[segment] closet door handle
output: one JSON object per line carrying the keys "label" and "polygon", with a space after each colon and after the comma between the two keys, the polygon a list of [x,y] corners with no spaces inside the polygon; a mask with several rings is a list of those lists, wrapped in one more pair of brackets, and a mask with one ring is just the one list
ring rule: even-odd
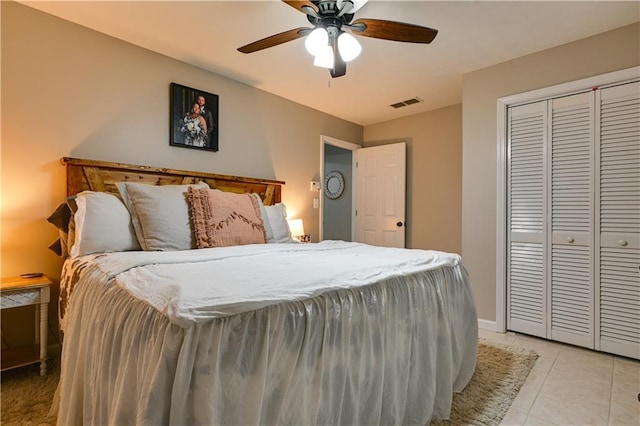
{"label": "closet door handle", "polygon": [[619,240],[619,245],[624,247],[628,245],[628,241],[627,241],[623,239]]}
{"label": "closet door handle", "polygon": [[573,243],[575,241],[573,237],[567,237],[567,239],[566,239],[568,243]]}

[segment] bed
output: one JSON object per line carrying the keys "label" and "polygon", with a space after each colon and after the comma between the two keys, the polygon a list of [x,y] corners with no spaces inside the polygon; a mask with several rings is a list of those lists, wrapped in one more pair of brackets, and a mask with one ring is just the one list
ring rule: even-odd
{"label": "bed", "polygon": [[[64,334],[60,381],[52,411],[57,414],[58,424],[208,424],[315,424],[319,425],[428,424],[432,418],[448,418],[453,394],[465,388],[475,368],[478,333],[476,311],[467,274],[458,255],[434,251],[383,248],[338,241],[305,244],[273,241],[279,231],[269,215],[280,203],[283,182],[65,158],[68,195],[105,192],[120,195],[126,205],[132,195],[121,192],[122,182],[143,182],[162,186],[191,185],[187,192],[193,221],[197,221],[193,193],[213,194],[215,188],[236,194],[257,193],[262,204],[255,211],[272,230],[263,230],[266,242],[181,250],[138,249],[77,254],[65,260],[61,282],[60,316]],[[199,233],[193,224],[198,245],[212,235]]]}

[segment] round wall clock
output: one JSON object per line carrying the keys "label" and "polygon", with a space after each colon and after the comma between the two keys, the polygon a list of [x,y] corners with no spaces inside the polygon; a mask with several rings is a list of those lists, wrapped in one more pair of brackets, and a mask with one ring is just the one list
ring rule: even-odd
{"label": "round wall clock", "polygon": [[335,199],[339,198],[342,194],[344,190],[344,176],[338,171],[333,171],[328,173],[325,177],[324,182],[324,192],[326,197],[330,199]]}

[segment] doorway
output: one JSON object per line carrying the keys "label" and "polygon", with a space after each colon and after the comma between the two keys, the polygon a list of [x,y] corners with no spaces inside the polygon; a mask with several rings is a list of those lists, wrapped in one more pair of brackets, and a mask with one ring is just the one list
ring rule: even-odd
{"label": "doorway", "polygon": [[[320,240],[332,240],[355,241],[355,211],[354,207],[355,201],[355,158],[354,151],[362,147],[352,143],[321,135],[321,167],[320,176],[322,183],[322,188],[320,192]],[[324,179],[332,172],[338,172],[343,178],[343,187],[339,196],[328,197],[324,189],[325,184]]]}

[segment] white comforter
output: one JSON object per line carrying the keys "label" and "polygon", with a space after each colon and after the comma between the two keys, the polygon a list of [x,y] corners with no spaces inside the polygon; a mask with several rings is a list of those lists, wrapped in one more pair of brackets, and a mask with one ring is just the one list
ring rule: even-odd
{"label": "white comforter", "polygon": [[97,256],[77,270],[79,277],[65,322],[65,335],[59,396],[58,424],[388,424],[427,423],[431,417],[448,417],[453,391],[461,391],[474,371],[477,340],[477,318],[467,277],[458,255],[430,251],[381,248],[335,241],[316,244],[273,244],[175,252],[131,252]]}
{"label": "white comforter", "polygon": [[[393,276],[399,276],[437,268],[444,265],[456,266],[460,260],[458,255],[439,252],[410,251],[334,241],[326,241],[319,244],[271,244],[238,246],[222,249],[206,249],[198,251],[198,256],[187,256],[191,252],[181,252],[168,257],[166,252],[138,252],[132,255],[113,256],[100,263],[105,272],[124,270],[116,278],[116,284],[140,299],[144,300],[166,315],[170,321],[186,328],[194,322],[232,315],[260,308],[280,302],[300,300],[318,295],[330,290],[351,288],[371,284]],[[179,260],[187,263],[174,263]]]}

